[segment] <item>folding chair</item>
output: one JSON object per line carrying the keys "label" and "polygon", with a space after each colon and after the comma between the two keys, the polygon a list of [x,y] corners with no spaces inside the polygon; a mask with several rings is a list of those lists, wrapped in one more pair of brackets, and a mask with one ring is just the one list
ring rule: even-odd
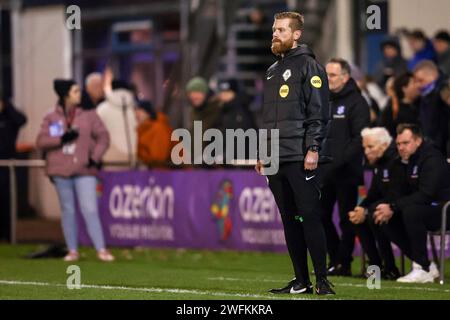
{"label": "folding chair", "polygon": [[[445,260],[445,245],[446,235],[450,233],[446,228],[447,224],[447,212],[450,205],[450,201],[447,201],[442,210],[442,215],[441,226],[440,230],[432,232],[428,232],[429,237],[432,249],[433,259],[439,267],[440,277],[439,282],[442,286],[444,284]],[[438,260],[434,238],[435,234],[440,236],[440,256]]]}

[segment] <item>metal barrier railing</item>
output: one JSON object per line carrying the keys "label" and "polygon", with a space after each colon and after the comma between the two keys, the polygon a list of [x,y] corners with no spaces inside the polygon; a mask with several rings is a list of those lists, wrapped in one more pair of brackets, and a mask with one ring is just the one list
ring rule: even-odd
{"label": "metal barrier railing", "polygon": [[[9,171],[9,178],[10,200],[10,232],[11,244],[17,244],[16,230],[18,213],[17,202],[17,186],[16,171],[16,167],[39,168],[46,168],[46,161],[37,159],[33,160],[20,160],[13,159],[9,160],[0,160],[0,167],[8,167]],[[137,167],[129,162],[122,162],[118,161],[116,162],[109,162],[103,163],[104,166],[113,167],[115,166],[120,167],[136,168]]]}

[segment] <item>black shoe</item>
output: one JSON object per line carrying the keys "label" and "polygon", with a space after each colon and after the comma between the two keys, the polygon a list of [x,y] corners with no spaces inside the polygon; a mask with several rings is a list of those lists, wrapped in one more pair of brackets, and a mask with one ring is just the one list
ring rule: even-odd
{"label": "black shoe", "polygon": [[335,286],[330,282],[330,281],[325,278],[323,278],[317,280],[315,288],[315,291],[317,295],[334,295],[336,294],[334,290],[331,288]]}
{"label": "black shoe", "polygon": [[288,285],[283,288],[272,289],[268,292],[275,294],[312,294],[313,292],[313,286],[310,282],[306,284],[306,285],[298,281],[294,278],[293,280],[288,283]]}
{"label": "black shoe", "polygon": [[343,265],[339,264],[340,265],[330,267],[327,271],[327,275],[330,276],[352,276],[351,269],[348,265],[348,267],[344,267]]}
{"label": "black shoe", "polygon": [[401,276],[399,271],[396,267],[395,269],[385,270],[382,271],[381,274],[382,279],[387,280],[395,281],[396,280]]}

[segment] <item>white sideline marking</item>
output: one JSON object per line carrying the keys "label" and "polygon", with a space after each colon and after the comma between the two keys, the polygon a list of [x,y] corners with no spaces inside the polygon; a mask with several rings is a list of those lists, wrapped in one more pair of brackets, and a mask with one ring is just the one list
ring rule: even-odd
{"label": "white sideline marking", "polygon": [[[207,280],[216,281],[235,281],[258,282],[269,282],[273,283],[274,282],[280,283],[284,280],[264,279],[242,279],[238,278],[216,277],[210,277],[212,278],[207,278]],[[450,290],[448,289],[429,288],[423,287],[412,287],[392,286],[388,286],[390,287],[385,287],[390,289],[405,290],[419,290],[424,291],[443,292],[450,293]],[[339,283],[338,282],[337,286],[341,286],[356,287],[367,288],[366,284]]]}
{"label": "white sideline marking", "polygon": [[[268,295],[248,294],[223,292],[207,291],[180,289],[156,288],[144,288],[130,287],[118,286],[96,285],[81,285],[81,288],[92,289],[115,290],[133,291],[153,293],[162,293],[185,294],[189,294],[211,296],[224,296],[229,297],[252,298],[259,299],[282,300],[311,300],[313,299],[295,297],[289,298],[281,298],[273,297]],[[68,287],[64,284],[59,284],[43,282],[22,281],[0,280],[0,285],[19,285],[32,286],[55,287]]]}

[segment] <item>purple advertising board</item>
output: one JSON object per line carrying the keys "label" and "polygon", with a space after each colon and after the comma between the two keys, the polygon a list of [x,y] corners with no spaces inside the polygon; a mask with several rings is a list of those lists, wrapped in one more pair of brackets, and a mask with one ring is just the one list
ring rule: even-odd
{"label": "purple advertising board", "polygon": [[[97,191],[99,209],[106,245],[114,247],[133,247],[140,246],[203,249],[218,250],[222,249],[285,252],[286,248],[283,230],[279,213],[275,201],[264,176],[260,176],[252,170],[160,170],[113,172],[100,172]],[[79,215],[81,245],[90,245],[91,243],[84,224]],[[334,216],[335,225],[339,228],[338,215],[335,209]],[[370,172],[366,176],[366,188],[370,180]],[[359,254],[359,246],[356,242],[355,254]],[[447,255],[450,255],[448,244],[447,240]]]}

